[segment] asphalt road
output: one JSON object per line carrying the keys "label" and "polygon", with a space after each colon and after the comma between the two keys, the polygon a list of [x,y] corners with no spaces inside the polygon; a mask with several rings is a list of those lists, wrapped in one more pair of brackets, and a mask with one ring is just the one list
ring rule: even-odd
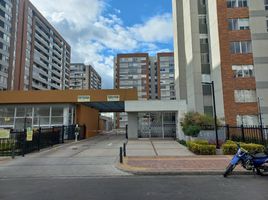
{"label": "asphalt road", "polygon": [[21,179],[0,179],[0,199],[3,200],[57,200],[78,200],[82,199],[97,200],[170,200],[174,199],[199,200],[207,200],[211,199],[216,200],[239,200],[268,200],[268,177],[248,176],[232,176],[227,179],[220,176],[177,176],[169,177],[151,176],[149,177],[137,176],[123,177],[68,178],[30,179],[25,178]]}

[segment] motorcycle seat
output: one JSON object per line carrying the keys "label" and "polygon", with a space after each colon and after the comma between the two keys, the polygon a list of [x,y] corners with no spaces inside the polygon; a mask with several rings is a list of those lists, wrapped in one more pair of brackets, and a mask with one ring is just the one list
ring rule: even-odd
{"label": "motorcycle seat", "polygon": [[252,156],[255,158],[263,158],[268,157],[268,155],[264,153],[258,153]]}

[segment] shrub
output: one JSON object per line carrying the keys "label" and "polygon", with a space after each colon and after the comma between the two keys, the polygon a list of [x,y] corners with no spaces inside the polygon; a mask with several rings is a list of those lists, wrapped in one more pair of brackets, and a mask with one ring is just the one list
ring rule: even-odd
{"label": "shrub", "polygon": [[203,141],[201,140],[199,141],[195,141],[187,142],[187,146],[189,150],[196,154],[201,155],[215,155],[216,153],[216,146],[214,145],[209,145],[207,141]]}
{"label": "shrub", "polygon": [[190,126],[183,127],[183,132],[186,134],[184,135],[195,137],[197,137],[201,129],[199,126],[193,125],[188,125]]}
{"label": "shrub", "polygon": [[[210,116],[201,114],[196,112],[187,112],[181,122],[182,129],[185,134],[185,135],[190,136],[196,137],[199,133],[202,128],[207,127],[214,126],[214,118]],[[218,124],[220,125],[220,123],[218,120]]]}
{"label": "shrub", "polygon": [[187,145],[185,140],[178,140],[178,144],[179,143],[184,146],[188,146]]}
{"label": "shrub", "polygon": [[[251,153],[259,153],[264,152],[265,148],[263,145],[255,144],[252,143],[248,144],[244,143],[240,143],[240,146]],[[232,141],[227,141],[223,146],[222,144],[223,154],[226,155],[232,155],[236,154],[237,150],[238,150],[237,147],[236,143]]]}
{"label": "shrub", "polygon": [[5,141],[0,141],[0,151],[4,151],[11,150],[13,146],[14,148],[15,145],[14,140],[3,140]]}

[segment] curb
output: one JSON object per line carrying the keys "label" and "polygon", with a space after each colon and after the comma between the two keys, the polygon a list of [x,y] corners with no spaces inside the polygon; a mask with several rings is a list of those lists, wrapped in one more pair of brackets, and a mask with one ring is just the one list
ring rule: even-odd
{"label": "curb", "polygon": [[[123,171],[124,172],[139,176],[167,176],[174,175],[178,176],[189,175],[223,175],[224,171],[225,170],[216,170],[198,171],[188,171],[185,169],[186,170],[170,171],[157,171],[135,170],[130,169],[127,167],[122,166],[122,164],[118,163],[115,167],[119,170]],[[253,175],[253,173],[249,171],[235,171],[230,175]]]}

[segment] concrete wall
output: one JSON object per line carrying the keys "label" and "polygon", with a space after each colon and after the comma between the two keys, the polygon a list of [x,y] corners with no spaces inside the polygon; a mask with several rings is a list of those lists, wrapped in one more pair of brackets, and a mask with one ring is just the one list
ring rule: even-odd
{"label": "concrete wall", "polygon": [[128,113],[128,138],[131,139],[137,139],[138,137],[138,113]]}
{"label": "concrete wall", "polygon": [[260,102],[262,115],[264,124],[268,126],[268,68],[268,36],[266,20],[268,15],[268,11],[265,11],[264,2],[263,0],[255,0],[253,1],[249,1],[250,19],[250,24],[253,50],[254,64],[256,83],[257,96],[261,98]]}
{"label": "concrete wall", "polygon": [[172,112],[172,111],[176,112],[182,109],[185,110],[186,105],[185,101],[169,100],[164,100],[158,101],[160,100],[154,100],[156,101],[150,100],[152,101],[126,101],[125,104],[125,111],[129,113],[134,112],[170,112],[168,111]]}
{"label": "concrete wall", "polygon": [[[210,48],[211,71],[211,77],[214,82],[215,92],[216,104],[216,109],[218,118],[224,118],[224,107],[223,92],[222,81],[221,62],[219,40],[218,18],[217,11],[217,1],[212,1],[208,0],[209,3],[207,4],[208,10],[208,29]],[[212,101],[210,105],[213,105]]]}
{"label": "concrete wall", "polygon": [[184,27],[183,1],[174,0],[172,1],[173,5],[173,23],[174,29],[173,27],[174,33],[174,65],[175,71],[174,69],[175,75],[175,79],[176,99],[179,100],[185,100],[187,99],[186,80],[186,70],[185,49],[185,43],[184,39],[185,35],[184,29],[181,28]]}

